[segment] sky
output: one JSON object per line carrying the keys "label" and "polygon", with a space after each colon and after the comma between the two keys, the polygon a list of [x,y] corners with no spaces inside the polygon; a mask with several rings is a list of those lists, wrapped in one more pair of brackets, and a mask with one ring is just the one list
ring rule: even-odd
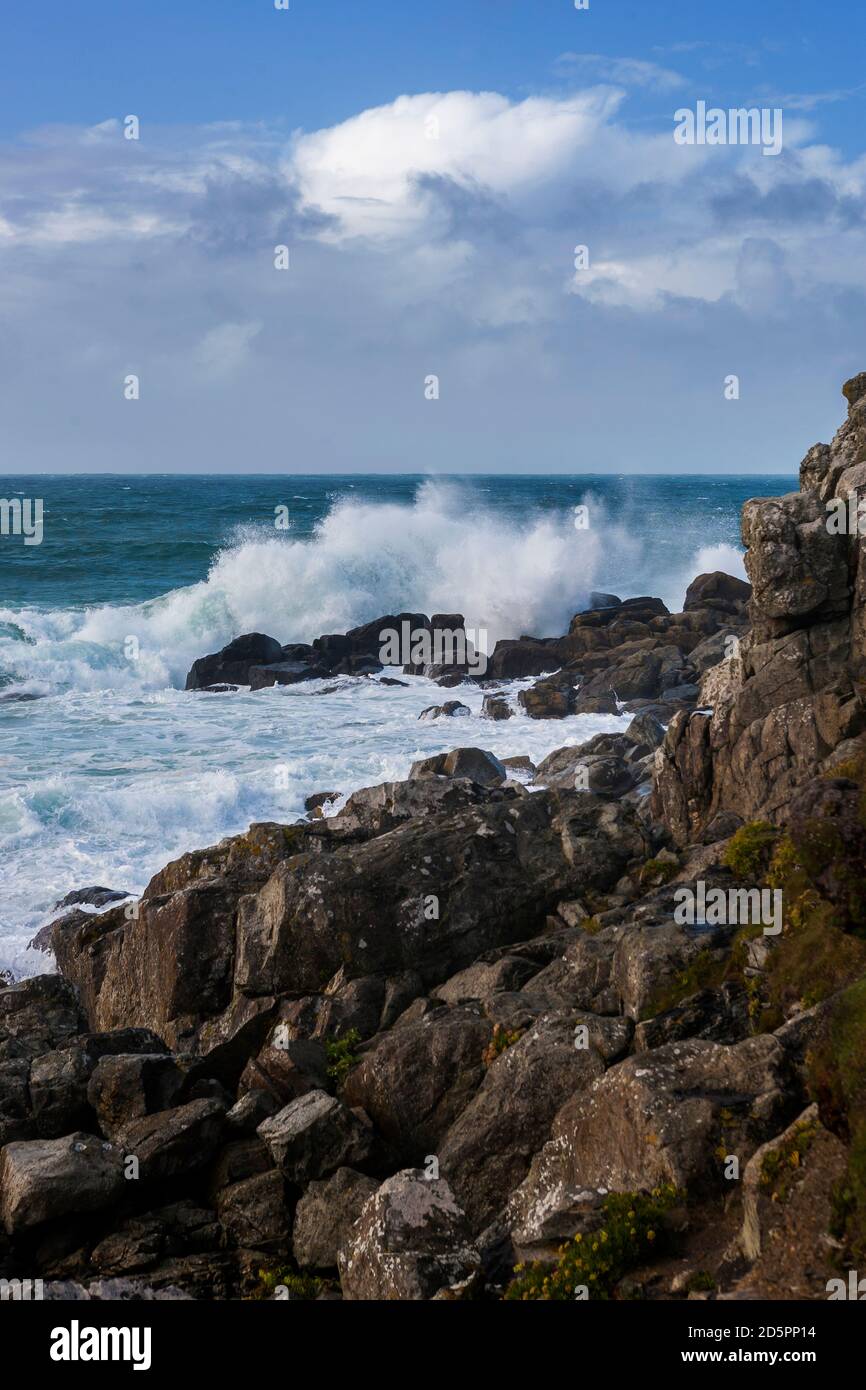
{"label": "sky", "polygon": [[[841,382],[866,367],[866,82],[862,75],[866,12],[861,0],[593,1],[579,11],[572,0],[288,0],[150,0],[145,4],[43,2],[5,7],[0,15],[0,472],[794,472],[806,449],[841,423]],[[699,105],[782,111],[784,141],[774,156],[758,145],[678,143],[676,113]]]}

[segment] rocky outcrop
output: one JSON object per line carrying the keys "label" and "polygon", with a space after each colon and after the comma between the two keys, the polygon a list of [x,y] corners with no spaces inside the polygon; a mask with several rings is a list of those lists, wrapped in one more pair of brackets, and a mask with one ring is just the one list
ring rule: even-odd
{"label": "rocky outcrop", "polygon": [[747,570],[753,587],[750,605],[751,631],[733,646],[725,663],[705,676],[705,689],[713,704],[712,712],[682,713],[673,718],[658,760],[654,809],[679,845],[697,839],[718,813],[734,812],[745,818],[785,822],[796,787],[827,763],[837,748],[866,731],[862,678],[866,664],[863,623],[866,593],[866,544],[862,535],[841,531],[834,520],[833,498],[845,503],[866,484],[863,444],[866,375],[847,382],[848,417],[830,446],[814,446],[801,466],[801,491],[778,498],[752,500],[744,506],[742,528]]}

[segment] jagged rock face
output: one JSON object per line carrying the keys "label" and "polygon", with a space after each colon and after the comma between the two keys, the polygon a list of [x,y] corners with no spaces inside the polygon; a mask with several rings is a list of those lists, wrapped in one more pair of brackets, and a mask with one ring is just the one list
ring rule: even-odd
{"label": "jagged rock face", "polygon": [[866,485],[866,377],[863,373],[844,387],[850,413],[831,445],[812,448],[801,467],[801,491],[779,498],[751,500],[743,509],[742,533],[753,592],[750,608],[752,629],[729,659],[703,674],[701,703],[712,704],[712,714],[680,712],[672,720],[662,749],[657,753],[653,810],[680,846],[698,840],[719,812],[785,823],[795,791],[842,744],[866,731],[862,681],[866,670],[866,538],[837,532],[828,523],[828,500],[847,497]]}
{"label": "jagged rock face", "polygon": [[[380,805],[354,803],[346,826],[321,821],[282,829],[281,836],[237,837],[247,845],[245,858],[236,841],[168,867],[147,891],[132,919],[121,906],[82,926],[56,928],[55,949],[65,976],[76,984],[92,1027],[153,1027],[172,1046],[199,1047],[207,1025],[209,1042],[226,1042],[283,993],[321,997],[329,980],[342,970],[339,995],[310,1011],[315,1014],[330,1003],[333,1023],[345,1004],[353,1014],[365,1001],[343,999],[364,978],[378,985],[373,1030],[383,1006],[384,982],[414,971],[415,989],[440,983],[488,950],[533,936],[560,899],[612,887],[630,862],[648,857],[648,836],[633,808],[578,792],[546,791],[530,796],[442,780],[441,787],[454,789],[454,799],[433,798],[434,814],[407,815],[399,796],[383,794]],[[365,839],[361,823],[376,830],[394,820],[394,828]],[[424,780],[403,785],[426,797]],[[320,1035],[326,1020],[319,1019],[305,1036]],[[357,1026],[347,1013],[342,1025]]]}

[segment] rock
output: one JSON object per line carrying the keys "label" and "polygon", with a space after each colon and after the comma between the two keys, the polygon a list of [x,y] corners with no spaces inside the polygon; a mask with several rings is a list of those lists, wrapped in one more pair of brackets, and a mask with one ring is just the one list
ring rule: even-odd
{"label": "rock", "polygon": [[262,665],[278,662],[282,655],[282,647],[275,639],[259,633],[252,633],[236,638],[218,653],[200,658],[194,662],[186,681],[186,689],[195,690],[221,683],[249,684],[249,668],[253,665]]}
{"label": "rock", "polygon": [[318,992],[321,982],[343,965],[351,978],[416,970],[428,985],[439,983],[489,949],[532,936],[558,901],[587,889],[616,882],[629,860],[646,856],[646,837],[633,810],[586,795],[553,791],[475,807],[450,815],[411,820],[382,837],[278,866],[262,893],[241,899],[238,912],[236,986],[246,993]]}
{"label": "rock", "polygon": [[0,1218],[7,1233],[11,1235],[52,1220],[78,1213],[93,1212],[111,1205],[119,1198],[124,1186],[122,1151],[110,1144],[83,1132],[76,1132],[62,1138],[8,1144],[0,1152]]}
{"label": "rock", "polygon": [[619,707],[616,697],[610,692],[599,694],[584,694],[578,691],[571,712],[575,714],[615,715],[619,714]]}
{"label": "rock", "polygon": [[238,1247],[282,1254],[288,1247],[291,1235],[291,1218],[286,1204],[284,1179],[279,1172],[272,1170],[248,1178],[224,1188],[218,1195],[216,1213],[229,1241]]}
{"label": "rock", "polygon": [[502,721],[512,718],[514,713],[505,697],[500,695],[487,695],[483,697],[481,717],[497,721]]}
{"label": "rock", "polygon": [[227,1113],[225,1120],[227,1130],[244,1135],[253,1134],[261,1123],[275,1113],[280,1107],[279,1101],[266,1089],[254,1088],[243,1094]]}
{"label": "rock", "polygon": [[427,1300],[440,1290],[463,1282],[478,1273],[479,1255],[468,1234],[465,1218],[445,1180],[426,1180],[421,1170],[403,1170],[387,1180],[366,1203],[356,1226],[338,1261],[343,1297],[349,1300]]}
{"label": "rock", "polygon": [[429,706],[418,715],[419,720],[430,720],[442,717],[468,717],[472,714],[470,708],[461,702],[456,700],[446,702],[440,706]]}
{"label": "rock", "polygon": [[530,779],[534,778],[536,770],[535,765],[527,755],[517,755],[509,758],[502,759],[502,765],[506,768],[509,773],[526,774]]}
{"label": "rock", "polygon": [[470,1007],[438,1010],[382,1035],[351,1071],[342,1092],[347,1105],[362,1107],[401,1161],[421,1163],[436,1147],[453,1121],[469,1101],[484,1077],[483,1053],[491,1038],[492,1024],[475,1009]]}
{"label": "rock", "polygon": [[167,1109],[176,1102],[183,1082],[183,1075],[171,1054],[120,1055],[101,1057],[87,1083],[87,1101],[97,1115],[100,1130],[111,1139],[129,1122],[143,1117],[155,1111]]}
{"label": "rock", "polygon": [[103,887],[96,886],[71,891],[53,905],[55,910],[86,904],[100,908],[125,899],[131,896],[128,892],[121,892]]}
{"label": "rock", "polygon": [[783,1050],[775,1039],[764,1034],[729,1047],[700,1040],[669,1044],[654,1051],[629,1058],[609,1070],[585,1092],[566,1102],[553,1123],[551,1139],[533,1161],[529,1174],[508,1206],[512,1227],[532,1229],[542,1215],[568,1207],[585,1188],[627,1192],[667,1184],[698,1194],[724,1189],[725,1155],[737,1155],[742,1168],[762,1141],[777,1131],[798,1108]]}
{"label": "rock", "polygon": [[595,744],[591,743],[557,750],[546,757],[538,766],[535,780],[539,785],[588,792],[606,798],[619,798],[635,786],[635,773],[623,757],[588,751]]}
{"label": "rock", "polygon": [[664,726],[652,715],[648,713],[642,713],[634,717],[625,732],[625,737],[636,745],[633,757],[640,757],[660,747],[664,740],[665,732]]}
{"label": "rock", "polygon": [[574,713],[576,700],[576,676],[574,672],[562,671],[557,674],[538,681],[530,688],[519,692],[518,697],[519,702],[530,718],[537,719],[564,718]]}
{"label": "rock", "polygon": [[334,673],[325,667],[302,660],[291,660],[265,664],[256,664],[249,667],[247,674],[247,683],[252,691],[281,686],[293,685],[307,680],[325,677]]}
{"label": "rock", "polygon": [[454,778],[466,778],[482,786],[501,786],[507,779],[507,771],[495,755],[479,748],[465,747],[412,764],[409,775],[410,780],[428,776],[442,776]]}
{"label": "rock", "polygon": [[[489,804],[513,798],[514,792],[500,788],[498,779],[487,785],[471,780],[465,773],[458,777],[449,776],[443,772],[448,755],[438,755],[414,765],[415,775],[409,780],[360,789],[349,797],[344,807],[332,821],[333,827],[353,832],[359,830],[370,835],[379,835],[414,817],[451,812],[475,805]],[[493,776],[494,770],[485,760],[474,765],[470,762],[463,763],[482,777]]]}
{"label": "rock", "polygon": [[615,595],[603,592],[596,591],[592,591],[589,596],[589,606],[591,610],[595,610],[620,607],[622,603],[621,599]]}
{"label": "rock", "polygon": [[341,793],[334,791],[332,792],[322,792],[311,795],[305,799],[305,809],[311,817],[323,816],[325,807],[339,799]]}
{"label": "rock", "polygon": [[17,1040],[26,1054],[32,1057],[56,1047],[82,1030],[84,1022],[74,985],[57,975],[43,975],[32,977],[0,989],[0,1044],[12,1038]]}
{"label": "rock", "polygon": [[127,1122],[117,1131],[116,1140],[127,1156],[132,1154],[138,1159],[140,1179],[145,1180],[167,1180],[190,1172],[205,1165],[213,1156],[221,1136],[225,1111],[219,1100],[201,1099],[164,1111]]}
{"label": "rock", "polygon": [[683,607],[685,613],[697,609],[708,608],[727,614],[740,615],[753,594],[751,586],[746,582],[719,571],[698,576],[688,587]]}
{"label": "rock", "polygon": [[496,993],[518,989],[535,973],[535,964],[522,956],[505,954],[488,961],[483,958],[451,978],[433,991],[433,997],[445,1003],[453,1005],[488,998]]}
{"label": "rock", "polygon": [[369,1128],[342,1102],[322,1091],[312,1091],[292,1102],[260,1125],[257,1132],[268,1148],[275,1163],[289,1181],[301,1183],[326,1176],[340,1167],[361,1164],[369,1159],[373,1150],[373,1137]]}
{"label": "rock", "polygon": [[[277,1108],[310,1091],[327,1087],[328,1058],[324,1044],[318,1040],[290,1037],[290,1024],[278,1020],[261,1051],[246,1064],[238,1088],[242,1092],[254,1089],[266,1094],[271,1098]],[[375,1011],[377,1023],[381,1008],[378,1004]]]}
{"label": "rock", "polygon": [[102,1276],[132,1275],[151,1268],[163,1259],[216,1249],[220,1242],[220,1228],[211,1211],[185,1200],[129,1218],[94,1247],[89,1262]]}
{"label": "rock", "polygon": [[592,1044],[592,1035],[617,1032],[618,1024],[585,1016],[588,1046],[578,1049],[575,1020],[567,1018],[543,1018],[500,1054],[487,1070],[481,1087],[446,1134],[438,1150],[440,1172],[453,1189],[474,1231],[482,1230],[501,1208],[504,1199],[523,1180],[533,1156],[548,1136],[550,1125],[563,1103],[605,1072],[605,1062]]}
{"label": "rock", "polygon": [[637,1025],[635,1032],[635,1051],[641,1052],[670,1043],[691,1038],[701,1038],[728,1044],[736,1043],[748,1037],[751,1031],[747,993],[738,982],[730,981],[723,984],[720,988],[703,990],[688,998],[681,1004]]}
{"label": "rock", "polygon": [[310,1182],[296,1209],[293,1230],[293,1252],[299,1268],[325,1270],[336,1267],[339,1250],[351,1240],[353,1228],[369,1198],[376,1192],[379,1185],[376,1180],[347,1167],[340,1167],[329,1179]]}

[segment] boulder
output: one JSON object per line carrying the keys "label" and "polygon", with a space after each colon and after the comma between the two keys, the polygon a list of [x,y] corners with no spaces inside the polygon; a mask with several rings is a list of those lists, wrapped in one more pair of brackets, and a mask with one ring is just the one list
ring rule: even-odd
{"label": "boulder", "polygon": [[429,706],[422,711],[417,718],[422,721],[427,721],[437,719],[441,717],[470,717],[471,709],[458,700],[452,700],[440,705]]}
{"label": "boulder", "polygon": [[499,695],[487,695],[483,697],[481,714],[482,718],[498,721],[502,721],[512,718],[514,713],[506,697]]}
{"label": "boulder", "polygon": [[326,1176],[340,1167],[361,1164],[369,1159],[373,1150],[373,1137],[369,1126],[338,1099],[322,1091],[311,1091],[290,1103],[258,1127],[257,1133],[267,1146],[276,1165],[290,1182],[303,1183]]}
{"label": "boulder", "polygon": [[186,680],[186,690],[195,690],[223,683],[249,684],[249,670],[251,666],[280,662],[283,649],[275,639],[260,633],[250,633],[236,638],[217,653],[200,658],[194,662]]}
{"label": "boulder", "polygon": [[222,1134],[225,1108],[217,1099],[198,1099],[168,1110],[129,1121],[116,1132],[115,1140],[127,1156],[133,1155],[138,1159],[139,1175],[142,1180],[162,1181],[184,1175],[203,1166],[213,1157]]}
{"label": "boulder", "polygon": [[531,1231],[550,1212],[567,1208],[583,1190],[596,1188],[626,1192],[670,1184],[698,1195],[724,1190],[727,1156],[737,1156],[742,1171],[755,1149],[797,1112],[798,1102],[782,1047],[774,1037],[761,1035],[729,1047],[701,1039],[669,1044],[654,1051],[629,1058],[610,1069],[585,1092],[567,1101],[553,1123],[551,1138],[532,1163],[529,1174],[508,1205],[512,1228]]}
{"label": "boulder", "polygon": [[501,786],[507,779],[507,770],[494,754],[475,747],[465,747],[416,762],[411,766],[409,780],[431,776],[467,779],[481,786]]}
{"label": "boulder", "polygon": [[228,1242],[240,1248],[282,1254],[288,1249],[291,1236],[291,1217],[286,1203],[285,1184],[282,1175],[274,1169],[245,1179],[222,1189],[217,1198],[217,1215]]}
{"label": "boulder", "polygon": [[594,887],[611,887],[631,859],[646,857],[647,839],[634,810],[587,795],[552,791],[462,810],[452,815],[413,819],[374,839],[280,865],[260,893],[242,899],[238,908],[236,985],[246,994],[313,993],[341,966],[349,978],[416,971],[428,985],[438,984],[491,948],[533,936],[557,902]]}
{"label": "boulder", "polygon": [[7,1144],[0,1152],[0,1219],[7,1233],[11,1235],[46,1222],[80,1213],[93,1212],[110,1206],[119,1198],[124,1187],[123,1154],[119,1148],[84,1132],[76,1132],[61,1138]]}
{"label": "boulder", "polygon": [[[447,1133],[438,1149],[440,1173],[450,1184],[474,1231],[482,1230],[500,1210],[504,1199],[524,1179],[533,1156],[548,1137],[551,1122],[564,1102],[604,1073],[605,1061],[593,1044],[593,1036],[618,1035],[620,1048],[625,1045],[627,1033],[617,1022],[585,1016],[579,1023],[573,1018],[548,1017],[541,1019],[497,1057],[487,1070],[480,1088]],[[582,1025],[586,1031],[585,1038],[576,1031]]]}
{"label": "boulder", "polygon": [[338,1260],[343,1297],[349,1300],[427,1300],[443,1289],[464,1283],[478,1273],[479,1257],[468,1231],[465,1217],[446,1181],[426,1178],[421,1170],[402,1170],[382,1184],[365,1205],[353,1231]]}
{"label": "boulder", "polygon": [[376,1192],[379,1185],[376,1180],[348,1167],[341,1167],[327,1179],[310,1181],[296,1208],[293,1230],[293,1254],[300,1268],[325,1270],[337,1267],[338,1251],[351,1240],[353,1228],[369,1198]]}
{"label": "boulder", "polygon": [[362,1107],[402,1162],[422,1163],[429,1154],[434,1153],[445,1132],[472,1097],[484,1077],[483,1053],[492,1035],[492,1025],[475,1007],[441,1009],[382,1035],[350,1073],[342,1093],[348,1105]]}

